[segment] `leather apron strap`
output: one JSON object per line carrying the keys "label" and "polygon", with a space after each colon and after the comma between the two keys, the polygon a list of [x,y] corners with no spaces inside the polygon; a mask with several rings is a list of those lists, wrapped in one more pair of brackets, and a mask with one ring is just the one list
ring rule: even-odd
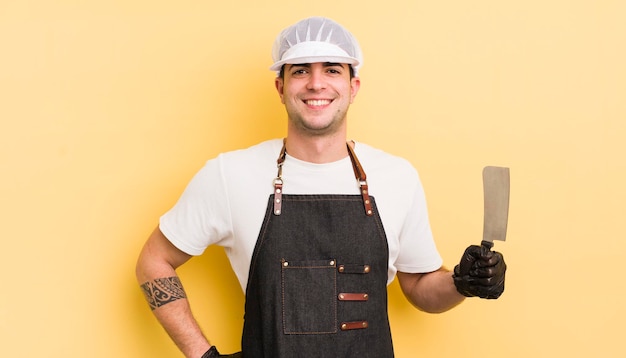
{"label": "leather apron strap", "polygon": [[[366,174],[361,165],[350,143],[346,143],[348,152],[351,160],[355,177],[360,188],[361,194],[366,215],[371,216],[373,213],[368,187]],[[278,171],[277,176],[274,180],[274,207],[273,211],[274,215],[280,215],[282,211],[282,193],[283,189],[282,168],[287,155],[286,146],[286,137],[283,141],[283,145],[277,161],[277,165]]]}

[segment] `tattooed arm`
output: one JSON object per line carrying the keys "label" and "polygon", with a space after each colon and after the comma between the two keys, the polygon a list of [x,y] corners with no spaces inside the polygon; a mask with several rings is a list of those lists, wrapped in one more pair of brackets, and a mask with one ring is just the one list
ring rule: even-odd
{"label": "tattooed arm", "polygon": [[201,331],[198,324],[193,316],[182,285],[174,270],[192,257],[181,251],[171,244],[157,227],[146,242],[139,256],[136,268],[137,279],[155,316],[185,356],[191,358],[201,357],[211,346]]}
{"label": "tattooed arm", "polygon": [[158,278],[152,281],[148,281],[141,285],[144,295],[152,310],[179,299],[186,298],[186,294],[178,276],[172,276],[174,277]]}

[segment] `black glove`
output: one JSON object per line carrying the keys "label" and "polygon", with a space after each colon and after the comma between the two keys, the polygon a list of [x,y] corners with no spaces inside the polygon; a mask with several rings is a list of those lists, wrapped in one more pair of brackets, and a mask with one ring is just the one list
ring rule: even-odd
{"label": "black glove", "polygon": [[503,293],[504,289],[506,266],[502,254],[496,251],[492,251],[487,247],[483,246],[471,245],[466,249],[460,262],[454,269],[454,282],[458,292],[467,297],[473,297],[475,296],[488,299],[497,299]]}
{"label": "black glove", "polygon": [[215,346],[213,346],[200,358],[214,358],[223,357],[240,358],[242,357],[242,353],[240,352],[228,355],[224,355],[220,354]]}

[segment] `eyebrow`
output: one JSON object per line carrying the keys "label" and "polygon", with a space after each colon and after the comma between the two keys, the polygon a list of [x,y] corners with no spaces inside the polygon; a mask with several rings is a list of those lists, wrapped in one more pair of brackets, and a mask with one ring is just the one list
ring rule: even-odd
{"label": "eyebrow", "polygon": [[[324,62],[323,65],[325,67],[332,67],[336,66],[343,67],[344,64],[340,63],[328,62]],[[292,67],[297,67],[295,66],[302,67],[311,67],[311,63],[305,63],[301,64],[291,64]]]}

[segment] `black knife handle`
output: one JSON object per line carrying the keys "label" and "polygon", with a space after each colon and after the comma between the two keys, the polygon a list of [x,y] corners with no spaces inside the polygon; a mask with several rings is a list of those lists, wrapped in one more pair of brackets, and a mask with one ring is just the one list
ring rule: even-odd
{"label": "black knife handle", "polygon": [[491,249],[494,245],[494,243],[490,241],[482,240],[481,243],[481,254],[482,256],[486,256],[487,254],[487,252],[491,251]]}

